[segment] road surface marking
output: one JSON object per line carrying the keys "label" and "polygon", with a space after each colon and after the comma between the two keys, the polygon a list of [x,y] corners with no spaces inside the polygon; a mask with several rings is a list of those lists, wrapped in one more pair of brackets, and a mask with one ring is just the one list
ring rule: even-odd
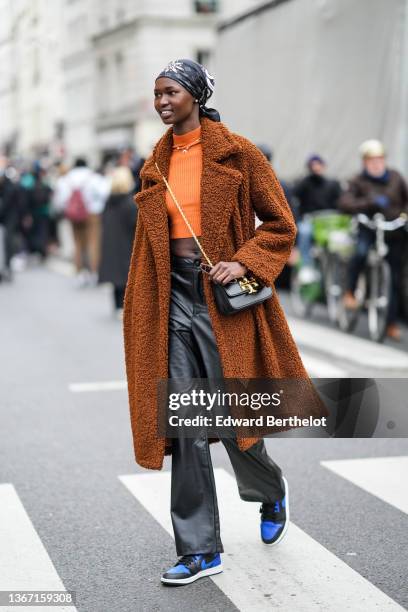
{"label": "road surface marking", "polygon": [[[33,591],[62,591],[66,590],[13,485],[8,484],[0,484],[0,591]],[[16,610],[21,611],[43,610],[68,611],[73,612],[77,609],[73,606],[16,606]]]}
{"label": "road surface marking", "polygon": [[50,257],[46,264],[47,269],[51,271],[67,277],[74,277],[76,274],[76,272],[74,264],[68,261],[55,257]]}
{"label": "road surface marking", "polygon": [[329,363],[327,359],[321,358],[317,358],[308,354],[306,351],[301,351],[301,357],[305,367],[309,375],[315,378],[341,378],[348,377],[348,373],[343,369]]}
{"label": "road surface marking", "polygon": [[287,317],[288,322],[295,341],[303,346],[313,348],[336,358],[367,367],[374,367],[380,369],[393,370],[408,369],[408,353],[391,347],[386,346],[332,329],[291,317]]}
{"label": "road surface marking", "polygon": [[87,392],[113,391],[118,390],[123,390],[127,389],[127,384],[126,380],[119,380],[115,381],[89,382],[76,383],[72,383],[68,385],[69,390],[74,393]]}
{"label": "road surface marking", "polygon": [[[225,552],[222,556],[224,572],[211,578],[240,611],[281,611],[296,610],[303,612],[337,612],[341,611],[360,612],[403,612],[403,608],[320,544],[292,523],[284,540],[272,549],[260,542],[258,503],[243,502],[239,497],[235,479],[223,469],[215,469],[221,525],[221,534]],[[170,488],[170,471],[151,474],[126,475],[118,477],[134,496],[169,534],[173,536],[169,510]]]}
{"label": "road surface marking", "polygon": [[408,488],[407,484],[408,464],[408,456],[394,456],[390,457],[382,457],[325,461],[320,462],[323,466],[351,482],[371,494],[375,496],[405,513],[408,514]]}
{"label": "road surface marking", "polygon": [[[305,366],[308,371],[309,375],[318,378],[342,378],[347,376],[347,372],[344,370],[328,363],[327,360],[317,358],[302,351],[302,359]],[[121,390],[127,390],[127,380],[117,380],[115,381],[86,382],[74,383],[70,383],[68,387],[70,391],[75,393],[88,392],[97,392]]]}

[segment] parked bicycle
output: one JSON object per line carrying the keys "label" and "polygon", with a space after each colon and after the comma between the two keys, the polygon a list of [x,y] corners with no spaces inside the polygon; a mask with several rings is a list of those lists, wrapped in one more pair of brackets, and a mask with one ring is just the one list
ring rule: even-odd
{"label": "parked bicycle", "polygon": [[388,247],[385,241],[385,233],[395,231],[402,227],[406,227],[408,218],[406,214],[401,215],[393,221],[386,221],[383,213],[377,213],[371,220],[367,215],[359,213],[353,220],[353,231],[356,232],[359,223],[375,232],[375,240],[369,249],[364,269],[358,279],[357,286],[354,294],[357,302],[357,307],[352,309],[346,307],[342,299],[339,303],[338,316],[339,327],[344,331],[351,332],[356,325],[363,308],[367,308],[369,334],[371,339],[377,342],[383,342],[386,332],[391,290],[391,268],[386,258],[388,251]]}
{"label": "parked bicycle", "polygon": [[305,271],[301,256],[291,269],[290,290],[292,306],[297,315],[303,317],[309,317],[315,304],[322,301],[326,303],[329,317],[332,322],[337,322],[339,304],[342,297],[346,266],[353,247],[353,243],[350,236],[351,222],[351,216],[331,210],[322,210],[305,215],[304,219],[312,224],[313,243],[310,254],[313,264],[310,270],[311,274],[302,274]]}

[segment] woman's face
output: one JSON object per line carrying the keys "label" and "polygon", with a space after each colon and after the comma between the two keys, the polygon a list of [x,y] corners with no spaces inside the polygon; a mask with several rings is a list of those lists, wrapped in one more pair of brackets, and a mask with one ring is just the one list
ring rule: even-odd
{"label": "woman's face", "polygon": [[167,77],[160,77],[155,81],[154,96],[154,105],[164,124],[176,124],[181,122],[188,118],[197,109],[198,114],[198,104],[195,104],[193,96],[181,85],[176,81]]}

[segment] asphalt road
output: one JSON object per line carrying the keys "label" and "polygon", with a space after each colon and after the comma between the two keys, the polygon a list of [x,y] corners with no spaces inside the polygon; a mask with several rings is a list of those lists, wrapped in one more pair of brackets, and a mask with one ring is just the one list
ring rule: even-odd
{"label": "asphalt road", "polygon": [[[336,326],[329,320],[326,306],[322,303],[319,302],[314,304],[312,309],[311,320],[322,327],[336,329]],[[401,341],[397,342],[389,338],[385,338],[383,344],[401,351],[408,351],[408,326],[405,320],[398,321],[402,331]],[[352,335],[362,339],[369,339],[368,322],[368,318],[366,313],[362,312],[359,317],[358,321]],[[281,297],[281,301],[285,308],[285,310],[289,315],[293,315],[293,309],[290,302],[289,290],[282,290],[280,293]]]}
{"label": "asphalt road", "polygon": [[[408,609],[407,572],[408,564],[407,439],[267,439],[268,452],[282,468],[290,484],[292,525],[285,540],[267,558],[260,542],[248,542],[246,518],[240,514],[244,501],[232,501],[222,519],[221,529],[236,525],[234,555],[245,568],[245,559],[251,549],[249,575],[254,585],[244,605],[226,583],[205,578],[185,588],[169,589],[160,584],[160,574],[177,560],[171,535],[163,526],[162,513],[167,514],[169,499],[160,494],[149,504],[131,493],[120,478],[146,476],[154,489],[158,481],[154,477],[169,476],[170,458],[166,459],[163,473],[142,470],[134,462],[126,390],[121,385],[125,377],[121,324],[112,317],[108,288],[75,290],[70,276],[40,267],[20,273],[13,285],[0,286],[1,342],[0,509],[8,519],[0,528],[0,590],[12,588],[35,588],[36,571],[43,563],[45,584],[48,574],[61,581],[63,588],[77,592],[76,610],[86,612],[264,610],[371,610]],[[296,558],[298,544],[310,553],[310,563],[329,563],[332,580],[321,581],[321,597],[310,598],[307,582],[315,580],[306,561],[295,570],[285,561]],[[225,450],[220,443],[211,446],[214,467],[233,475]],[[117,388],[73,392],[72,384],[114,382]],[[229,557],[237,591],[246,588],[242,568],[234,571],[234,559]],[[25,554],[18,554],[23,522],[27,530]],[[344,367],[344,356],[337,361],[333,356],[330,363]],[[335,472],[351,465],[347,477]],[[400,485],[390,489],[389,484],[395,477]],[[253,505],[254,521],[258,520],[258,507]],[[314,356],[318,361],[320,349],[317,345]],[[277,567],[278,579],[270,579]],[[286,579],[294,588],[288,593]],[[287,576],[278,573],[283,566]],[[355,465],[348,461],[362,459]]]}

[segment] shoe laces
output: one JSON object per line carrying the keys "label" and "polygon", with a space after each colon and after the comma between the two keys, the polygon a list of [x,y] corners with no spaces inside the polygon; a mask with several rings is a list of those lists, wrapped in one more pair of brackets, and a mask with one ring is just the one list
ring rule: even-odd
{"label": "shoe laces", "polygon": [[190,554],[188,555],[184,555],[178,559],[177,563],[174,565],[184,565],[188,567],[195,564],[198,559],[200,558],[200,554]]}
{"label": "shoe laces", "polygon": [[278,516],[281,511],[280,502],[276,502],[272,503],[263,503],[259,511],[261,514],[261,519],[274,522],[278,522]]}

